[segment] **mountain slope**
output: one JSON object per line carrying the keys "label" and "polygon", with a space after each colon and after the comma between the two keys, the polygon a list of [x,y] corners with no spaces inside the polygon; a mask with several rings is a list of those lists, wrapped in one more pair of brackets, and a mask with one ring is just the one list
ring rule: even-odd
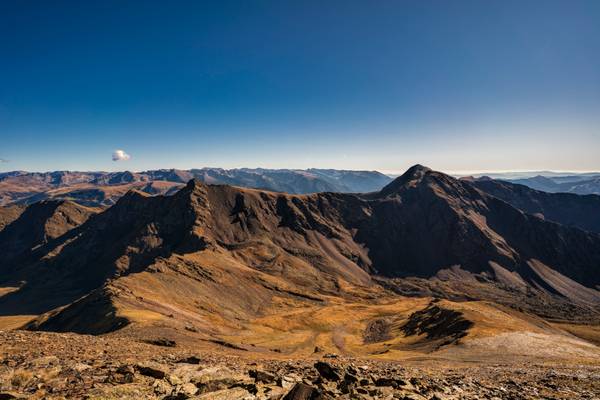
{"label": "mountain slope", "polygon": [[0,260],[0,276],[8,274],[15,264],[19,265],[18,258],[28,259],[37,249],[62,236],[72,229],[82,224],[97,211],[68,201],[43,201],[23,209],[12,207],[6,210],[18,210],[0,232],[0,252],[2,256]]}
{"label": "mountain slope", "polygon": [[[0,297],[0,314],[46,314],[33,325],[42,329],[105,332],[122,326],[133,330],[138,323],[193,328],[207,337],[225,334],[257,319],[299,307],[357,301],[375,303],[392,296],[389,290],[404,293],[405,284],[417,284],[420,289],[435,290],[435,296],[500,301],[515,308],[526,305],[528,311],[555,318],[598,317],[600,294],[594,287],[600,286],[600,235],[552,223],[525,213],[475,187],[422,166],[415,166],[378,192],[361,195],[334,193],[295,195],[232,187],[207,185],[193,180],[174,196],[152,196],[139,192],[130,192],[110,208],[42,246],[7,281],[25,281],[17,290]],[[85,316],[95,315],[94,330]],[[173,316],[166,325],[164,317]]]}

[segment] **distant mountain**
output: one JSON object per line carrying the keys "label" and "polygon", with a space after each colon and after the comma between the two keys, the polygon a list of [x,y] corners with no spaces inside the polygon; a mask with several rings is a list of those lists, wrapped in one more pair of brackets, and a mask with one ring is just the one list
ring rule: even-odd
{"label": "distant mountain", "polygon": [[600,195],[580,195],[569,193],[550,193],[533,189],[527,186],[503,181],[482,178],[476,180],[468,179],[469,182],[479,189],[506,202],[523,211],[550,221],[556,222],[567,226],[571,226],[590,231],[600,233]]}
{"label": "distant mountain", "polygon": [[478,181],[494,179],[526,186],[536,190],[552,193],[571,193],[583,195],[592,194],[600,195],[600,173],[596,172],[582,173],[563,173],[548,171],[542,171],[538,172],[517,172],[497,173],[477,174],[470,176],[461,177],[462,180],[474,180]]}
{"label": "distant mountain", "polygon": [[569,181],[578,180],[584,180],[600,176],[600,172],[567,172],[545,171],[514,171],[512,172],[494,172],[476,173],[472,175],[476,178],[479,178],[485,176],[495,179],[502,180],[513,180],[530,178],[540,176],[559,180],[564,178]]}
{"label": "distant mountain", "polygon": [[595,175],[591,176],[572,176],[552,177],[538,176],[522,179],[508,180],[510,182],[527,186],[534,189],[554,193],[572,193],[584,195],[587,194],[595,194],[600,195],[600,175]]}
{"label": "distant mountain", "polygon": [[357,171],[314,169],[305,170],[239,169],[202,168],[204,169],[180,170],[172,169],[147,171],[136,173],[128,171],[120,172],[80,172],[60,171],[44,173],[32,173],[17,171],[0,174],[0,205],[17,204],[28,204],[46,199],[58,199],[71,200],[87,206],[108,206],[114,204],[118,198],[132,188],[152,194],[171,194],[193,178],[203,182],[213,184],[222,184],[298,194],[321,192],[367,192],[379,190],[392,179],[376,171]]}
{"label": "distant mountain", "polygon": [[0,258],[0,286],[14,288],[0,299],[0,315],[43,315],[28,326],[33,329],[98,333],[155,324],[185,332],[184,327],[195,322],[205,335],[217,335],[268,315],[285,306],[304,307],[351,299],[378,301],[393,292],[408,295],[443,297],[456,300],[476,299],[496,302],[549,318],[589,321],[600,316],[600,235],[550,222],[524,212],[468,183],[418,165],[379,190],[368,194],[326,193],[298,195],[220,185],[208,185],[193,179],[172,196],[154,196],[131,190],[113,206],[95,215],[69,203],[36,203],[23,211],[0,231],[0,249],[10,249],[11,258]]}

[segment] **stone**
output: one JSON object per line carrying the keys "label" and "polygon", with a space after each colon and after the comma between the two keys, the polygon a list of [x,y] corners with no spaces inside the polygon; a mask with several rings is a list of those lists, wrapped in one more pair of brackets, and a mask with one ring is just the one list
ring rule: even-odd
{"label": "stone", "polygon": [[194,356],[190,356],[181,359],[176,362],[178,363],[187,364],[191,364],[196,365],[200,364],[202,360],[198,357]]}
{"label": "stone", "polygon": [[314,387],[303,383],[296,383],[292,389],[283,397],[283,400],[310,400],[323,399],[322,395],[320,391]]}
{"label": "stone", "polygon": [[249,376],[255,379],[256,382],[264,383],[268,384],[273,383],[277,380],[276,376],[268,372],[259,370],[250,370],[249,372]]}
{"label": "stone", "polygon": [[147,343],[152,344],[157,346],[168,347],[175,347],[177,343],[173,340],[165,338],[159,338],[157,339],[152,339],[147,341]]}
{"label": "stone", "polygon": [[165,381],[161,379],[158,379],[154,381],[153,385],[154,393],[161,395],[170,394],[172,390],[172,387]]}
{"label": "stone", "polygon": [[186,383],[181,386],[180,391],[181,392],[191,396],[195,395],[198,391],[198,389],[194,384],[190,383]]}
{"label": "stone", "polygon": [[315,363],[314,366],[315,368],[323,378],[329,380],[334,381],[338,381],[341,379],[336,369],[326,362],[318,361],[320,362]]}
{"label": "stone", "polygon": [[177,376],[172,374],[167,376],[167,380],[172,386],[180,385],[183,383],[181,379]]}
{"label": "stone", "polygon": [[255,399],[255,396],[249,393],[249,392],[242,388],[236,387],[238,388],[225,389],[209,393],[203,394],[195,398],[199,399],[208,400],[250,400]]}
{"label": "stone", "polygon": [[290,388],[296,383],[301,381],[302,379],[296,375],[293,375],[289,374],[291,375],[286,375],[282,377],[278,380],[278,384],[283,388]]}
{"label": "stone", "polygon": [[153,362],[146,362],[148,363],[136,364],[136,370],[142,375],[152,377],[158,379],[163,379],[167,374],[169,370],[166,366]]}
{"label": "stone", "polygon": [[344,376],[344,381],[350,384],[355,384],[358,382],[358,378],[353,374],[349,373],[346,373]]}
{"label": "stone", "polygon": [[381,377],[377,379],[376,378],[375,382],[375,386],[381,387],[382,386],[390,386],[395,388],[399,385],[398,384],[395,379],[387,377]]}

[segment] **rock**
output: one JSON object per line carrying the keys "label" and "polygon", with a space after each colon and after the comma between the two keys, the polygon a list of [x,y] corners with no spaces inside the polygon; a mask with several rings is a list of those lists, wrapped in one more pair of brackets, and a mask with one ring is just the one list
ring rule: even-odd
{"label": "rock", "polygon": [[168,372],[168,368],[166,366],[153,362],[148,362],[136,365],[136,370],[142,375],[152,377],[158,379],[164,379]]}
{"label": "rock", "polygon": [[207,393],[232,388],[234,385],[239,387],[240,385],[253,383],[248,380],[247,376],[233,373],[230,369],[223,367],[212,367],[199,371],[196,375],[191,378],[191,382],[199,389],[199,393]]}
{"label": "rock", "polygon": [[118,371],[112,372],[111,371],[107,377],[106,376],[105,382],[111,383],[114,384],[123,384],[132,383],[134,380],[134,374],[130,372],[126,372],[122,373],[117,370]]}
{"label": "rock", "polygon": [[23,397],[16,397],[19,395],[15,395],[11,393],[5,392],[0,392],[0,400],[8,400],[19,399]]}
{"label": "rock", "polygon": [[399,385],[398,384],[395,379],[386,377],[382,377],[375,380],[375,386],[381,387],[384,386],[390,386],[395,388]]}
{"label": "rock", "polygon": [[167,380],[172,386],[180,385],[183,383],[181,379],[175,375],[171,375],[173,374],[167,376]]}
{"label": "rock", "polygon": [[202,360],[199,358],[195,356],[188,356],[190,357],[186,357],[177,361],[177,363],[190,364],[199,365]]}
{"label": "rock", "polygon": [[249,376],[255,379],[256,382],[264,383],[268,384],[270,383],[274,383],[276,380],[276,376],[268,372],[259,370],[250,370],[249,372]]}
{"label": "rock", "polygon": [[307,385],[303,383],[296,383],[292,389],[283,397],[283,400],[311,400],[324,399],[324,398],[320,391],[314,387]]}
{"label": "rock", "polygon": [[253,383],[237,383],[232,386],[233,387],[231,388],[236,387],[242,388],[246,390],[253,395],[256,395],[258,392],[258,387]]}
{"label": "rock", "polygon": [[84,363],[77,363],[72,367],[76,372],[80,373],[87,370],[93,368],[89,365]]}
{"label": "rock", "polygon": [[350,373],[346,373],[344,376],[344,381],[348,383],[349,384],[355,384],[358,382],[358,378],[354,375]]}
{"label": "rock", "polygon": [[186,400],[190,398],[191,396],[188,395],[180,392],[180,393],[173,394],[165,396],[162,400]]}
{"label": "rock", "polygon": [[330,353],[323,355],[323,358],[338,358],[338,355],[333,353]]}
{"label": "rock", "polygon": [[250,400],[256,397],[252,395],[249,392],[242,388],[233,388],[231,389],[226,389],[204,394],[197,397],[197,399],[210,400]]}
{"label": "rock", "polygon": [[296,383],[301,381],[302,379],[296,375],[287,375],[282,377],[278,380],[278,384],[283,388],[290,388]]}
{"label": "rock", "polygon": [[129,365],[122,365],[117,368],[116,372],[120,374],[133,374],[135,373],[135,369],[133,366]]}
{"label": "rock", "polygon": [[165,381],[161,379],[156,379],[158,380],[155,380],[152,386],[153,386],[154,392],[155,393],[159,395],[170,394],[172,390],[172,387]]}
{"label": "rock", "polygon": [[147,343],[152,344],[157,346],[170,347],[175,347],[177,343],[173,340],[165,338],[159,338],[157,339],[151,339],[146,341]]}
{"label": "rock", "polygon": [[334,381],[338,381],[341,379],[340,376],[334,367],[333,367],[328,363],[320,361],[314,364],[315,368],[323,378],[329,380]]}
{"label": "rock", "polygon": [[321,347],[317,346],[316,345],[313,352],[315,353],[319,353],[323,352],[323,349]]}
{"label": "rock", "polygon": [[194,384],[190,383],[185,383],[187,384],[183,384],[180,389],[180,392],[184,393],[187,395],[191,396],[195,395],[198,391],[198,389]]}
{"label": "rock", "polygon": [[339,383],[338,388],[341,392],[341,393],[346,394],[350,393],[350,390],[352,386],[351,384],[344,380]]}

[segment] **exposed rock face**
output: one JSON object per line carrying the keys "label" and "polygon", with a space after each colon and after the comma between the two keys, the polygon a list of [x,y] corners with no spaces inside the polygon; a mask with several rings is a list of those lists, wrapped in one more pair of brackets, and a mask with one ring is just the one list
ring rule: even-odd
{"label": "exposed rock face", "polygon": [[[488,282],[500,291],[564,299],[596,311],[600,300],[600,293],[593,288],[600,284],[600,235],[545,221],[525,213],[469,184],[417,165],[378,192],[363,195],[332,193],[296,195],[209,185],[192,180],[174,196],[151,196],[134,190],[121,198],[112,208],[88,218],[63,217],[79,226],[69,230],[56,228],[48,221],[44,235],[34,237],[23,249],[39,246],[24,258],[16,270],[4,267],[4,273],[13,281],[25,281],[18,291],[0,297],[0,311],[39,314],[77,301],[68,307],[54,312],[32,325],[42,329],[84,331],[89,324],[76,322],[79,314],[105,316],[89,333],[101,333],[125,325],[114,310],[125,305],[189,317],[199,302],[214,313],[227,308],[227,318],[244,318],[261,315],[274,296],[282,296],[288,301],[323,302],[323,296],[359,297],[379,284],[373,277],[438,279],[444,274],[449,281],[463,282],[469,277]],[[1,233],[0,247],[15,248],[7,227]],[[474,298],[490,299],[489,290],[479,290]],[[23,217],[35,212],[37,205],[21,214],[22,222],[35,220]],[[440,296],[450,296],[442,290]]]}

